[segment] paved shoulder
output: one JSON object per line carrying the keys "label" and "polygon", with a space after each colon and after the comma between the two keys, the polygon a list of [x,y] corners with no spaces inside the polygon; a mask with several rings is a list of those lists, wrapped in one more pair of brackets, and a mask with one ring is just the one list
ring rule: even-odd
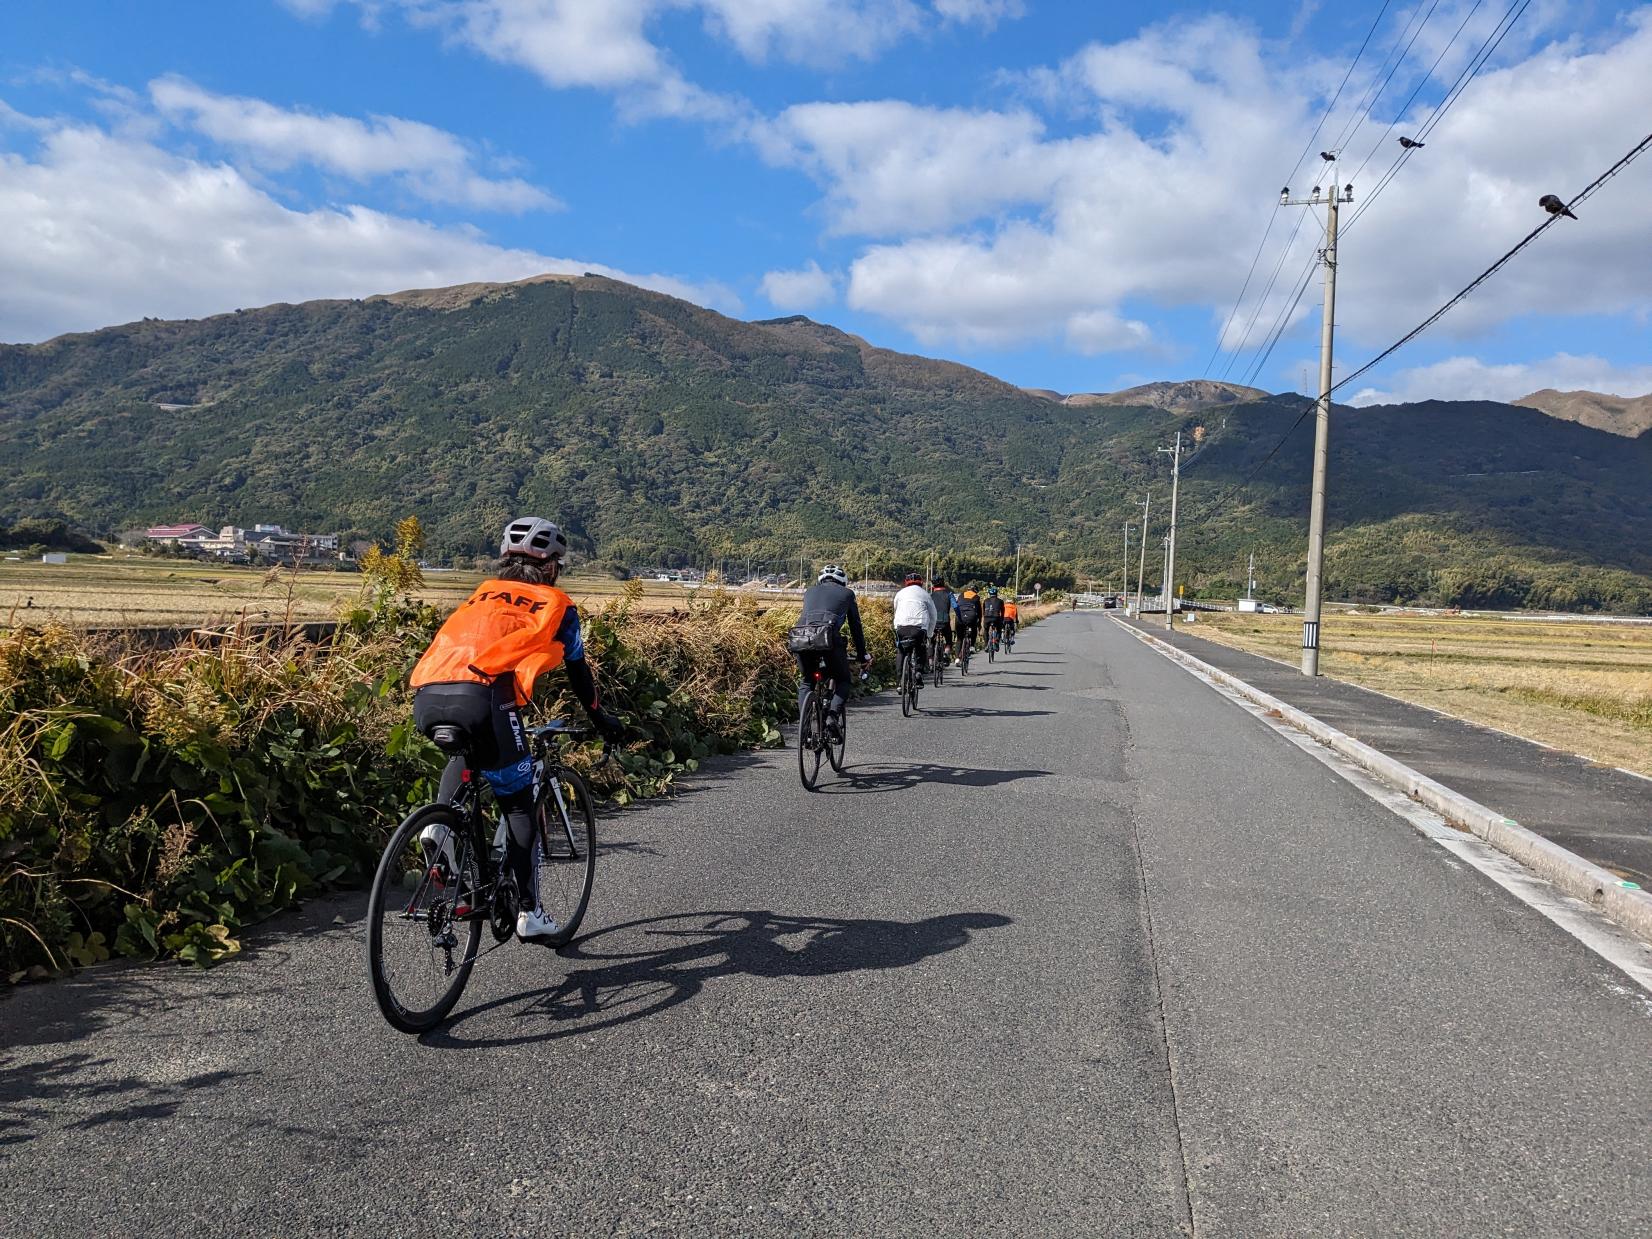
{"label": "paved shoulder", "polygon": [[1652,1219],[1652,1006],[1595,956],[1216,693],[1106,620],[1087,639],[1112,669],[1130,728],[1129,769],[1142,797],[1142,853],[1195,1214],[1201,1233],[1642,1234]]}
{"label": "paved shoulder", "polygon": [[1171,634],[1149,624],[1144,630],[1361,740],[1426,775],[1600,865],[1652,889],[1652,781],[1327,677],[1310,678],[1285,665],[1177,629]]}

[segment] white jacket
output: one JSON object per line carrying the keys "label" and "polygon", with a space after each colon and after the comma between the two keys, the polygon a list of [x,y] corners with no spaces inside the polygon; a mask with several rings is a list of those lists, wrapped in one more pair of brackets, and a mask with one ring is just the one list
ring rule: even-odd
{"label": "white jacket", "polygon": [[933,634],[937,621],[935,606],[926,588],[919,583],[903,587],[895,596],[894,605],[893,626],[897,629],[912,626],[921,627],[927,636]]}

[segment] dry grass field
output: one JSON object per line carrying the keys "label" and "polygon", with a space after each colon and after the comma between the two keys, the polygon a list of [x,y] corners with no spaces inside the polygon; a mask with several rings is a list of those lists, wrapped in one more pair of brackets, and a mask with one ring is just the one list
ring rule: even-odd
{"label": "dry grass field", "polygon": [[[70,555],[68,564],[52,565],[20,559],[0,559],[0,625],[57,623],[76,628],[128,628],[209,625],[236,621],[332,620],[341,606],[359,596],[364,580],[359,574],[308,570],[295,572],[138,556]],[[437,605],[455,606],[481,579],[479,572],[431,572],[418,596]],[[564,584],[576,601],[598,604],[619,593],[623,583],[604,577],[581,578],[575,574]],[[667,609],[691,595],[682,586],[651,582],[645,582],[642,609]]]}
{"label": "dry grass field", "polygon": [[[1321,667],[1323,673],[1613,765],[1652,776],[1652,625],[1585,621],[1551,621],[1471,616],[1422,616],[1327,613],[1323,621]],[[1190,632],[1294,664],[1300,656],[1300,616],[1202,613]]]}

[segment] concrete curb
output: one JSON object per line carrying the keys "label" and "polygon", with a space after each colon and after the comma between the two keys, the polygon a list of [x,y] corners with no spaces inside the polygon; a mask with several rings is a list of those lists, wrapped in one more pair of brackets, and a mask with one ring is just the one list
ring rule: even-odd
{"label": "concrete curb", "polygon": [[1254,703],[1274,713],[1355,764],[1485,841],[1564,891],[1603,913],[1643,940],[1652,945],[1652,894],[1624,881],[1607,870],[1302,711],[1201,660],[1123,622],[1118,622],[1137,639],[1201,676],[1224,685]]}

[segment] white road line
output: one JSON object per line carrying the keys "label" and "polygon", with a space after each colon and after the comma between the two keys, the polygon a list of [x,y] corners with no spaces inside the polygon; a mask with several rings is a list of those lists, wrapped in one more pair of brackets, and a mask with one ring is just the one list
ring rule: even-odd
{"label": "white road line", "polygon": [[[1472,834],[1451,827],[1443,817],[1382,782],[1283,720],[1271,718],[1265,710],[1195,668],[1166,657],[1306,754],[1413,826],[1417,831],[1469,865],[1552,922],[1652,995],[1652,949],[1586,903],[1564,892]],[[1643,1010],[1652,1017],[1652,1003],[1642,999]],[[1143,641],[1148,648],[1158,652],[1157,647]],[[1124,629],[1139,637],[1127,624]]]}

